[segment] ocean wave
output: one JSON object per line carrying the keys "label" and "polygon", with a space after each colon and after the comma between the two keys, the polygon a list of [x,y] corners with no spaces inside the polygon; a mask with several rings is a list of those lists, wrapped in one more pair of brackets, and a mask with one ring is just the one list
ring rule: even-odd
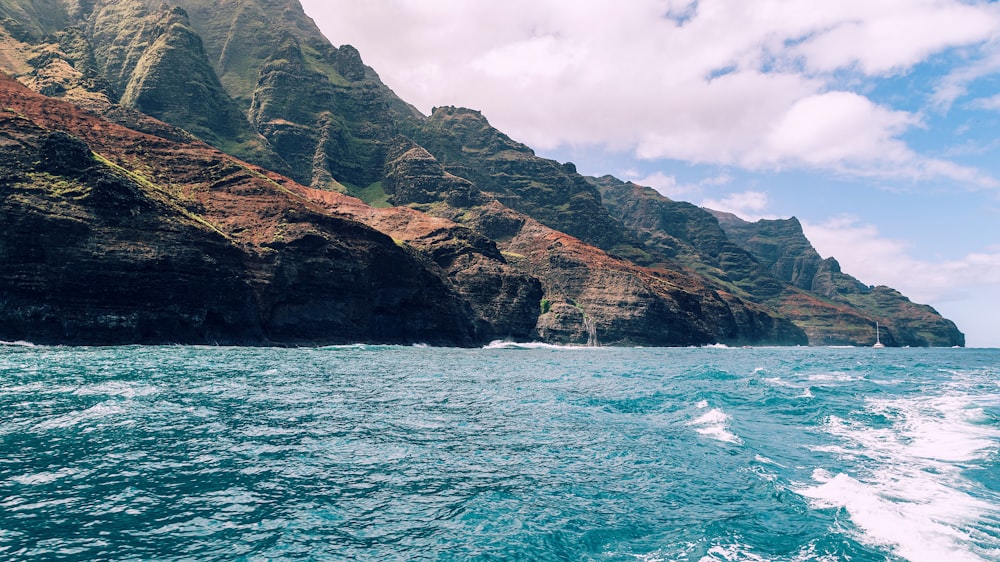
{"label": "ocean wave", "polygon": [[61,479],[78,475],[83,471],[74,468],[64,467],[57,471],[51,472],[42,472],[16,475],[10,480],[22,485],[42,485],[51,483]]}
{"label": "ocean wave", "polygon": [[[857,528],[858,540],[892,549],[895,554],[912,562],[953,561],[976,561],[992,559],[1000,552],[1000,541],[994,536],[984,546],[971,539],[973,534],[990,535],[985,517],[995,513],[995,506],[976,495],[976,484],[962,475],[966,466],[996,454],[1000,445],[1000,429],[990,425],[980,402],[991,397],[973,396],[957,391],[938,395],[904,398],[868,398],[864,412],[855,420],[830,415],[823,429],[839,443],[812,449],[834,454],[864,468],[851,474],[835,474],[818,467],[812,475],[815,485],[799,487],[796,492],[812,501],[814,508],[844,508]],[[880,420],[874,427],[869,422]]]}
{"label": "ocean wave", "polygon": [[24,341],[20,340],[16,341],[6,341],[0,340],[0,346],[17,347],[22,347],[35,348],[39,346],[31,342]]}
{"label": "ocean wave", "polygon": [[154,395],[159,391],[155,386],[137,383],[120,381],[110,381],[76,388],[72,393],[78,396],[116,396],[129,399]]}
{"label": "ocean wave", "polygon": [[572,345],[561,345],[538,342],[513,342],[501,340],[496,340],[482,347],[482,349],[494,350],[499,349],[540,349],[563,350],[585,350],[608,349],[598,346]]}
{"label": "ocean wave", "polygon": [[823,469],[817,469],[812,476],[817,485],[796,490],[801,495],[811,500],[816,509],[841,508],[846,510],[860,532],[852,533],[860,542],[892,549],[895,554],[911,562],[980,562],[986,559],[970,551],[968,528],[970,522],[992,510],[991,504],[935,482],[933,475],[902,478],[884,471],[871,482],[864,482],[842,473],[834,475]]}
{"label": "ocean wave", "polygon": [[323,350],[364,350],[376,348],[377,346],[367,344],[359,343],[352,344],[347,344],[333,345],[321,346],[316,349]]}
{"label": "ocean wave", "polygon": [[[695,431],[699,434],[721,442],[736,444],[742,444],[743,442],[739,437],[731,432],[729,428],[730,416],[720,409],[716,408],[712,408],[699,417],[687,423],[687,425],[695,428]],[[697,409],[705,409],[709,407],[707,401],[702,401],[697,404]]]}
{"label": "ocean wave", "polygon": [[835,371],[836,372],[824,373],[819,373],[808,375],[808,381],[816,383],[835,383],[852,382],[864,380],[865,377],[860,375],[852,375],[845,372]]}
{"label": "ocean wave", "polygon": [[[321,559],[407,559],[642,560],[819,562],[904,560],[1000,560],[1000,492],[995,488],[1000,446],[1000,352],[956,354],[949,350],[914,350],[889,360],[868,350],[784,349],[727,352],[695,349],[646,350],[552,346],[534,352],[351,345],[351,349],[121,347],[8,351],[0,359],[0,439],[9,445],[0,474],[0,551],[34,553],[34,558],[115,559],[213,559],[249,556],[278,559],[302,552]],[[811,382],[810,374],[864,376],[856,382]],[[58,534],[52,522],[68,521],[75,532]],[[878,386],[874,380],[892,378],[899,384]]]}
{"label": "ocean wave", "polygon": [[116,402],[107,401],[98,404],[86,409],[65,414],[40,422],[34,426],[34,430],[39,431],[45,431],[57,429],[66,429],[88,421],[114,416],[120,414],[125,413],[128,409],[126,404],[122,402]]}

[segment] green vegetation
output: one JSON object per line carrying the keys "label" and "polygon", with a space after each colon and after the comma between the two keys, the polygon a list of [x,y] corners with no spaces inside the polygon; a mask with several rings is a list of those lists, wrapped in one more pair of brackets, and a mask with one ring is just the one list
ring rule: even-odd
{"label": "green vegetation", "polygon": [[43,187],[53,195],[61,198],[79,201],[86,199],[91,195],[92,188],[77,181],[43,172],[35,172],[27,174],[27,178],[31,185]]}
{"label": "green vegetation", "polygon": [[548,298],[543,298],[540,302],[540,311],[541,315],[547,314],[551,308],[551,302]]}
{"label": "green vegetation", "polygon": [[382,181],[377,181],[363,188],[351,184],[343,183],[347,188],[347,193],[352,196],[360,199],[372,207],[381,208],[393,207],[388,201],[388,196],[383,188]]}
{"label": "green vegetation", "polygon": [[155,195],[157,200],[171,207],[189,219],[215,232],[228,240],[232,240],[229,236],[215,225],[209,222],[199,215],[190,211],[182,206],[174,202],[173,198],[169,191],[162,187],[154,183],[141,174],[130,171],[118,165],[97,153],[92,154],[98,162],[118,172],[136,183],[150,192],[149,195]]}

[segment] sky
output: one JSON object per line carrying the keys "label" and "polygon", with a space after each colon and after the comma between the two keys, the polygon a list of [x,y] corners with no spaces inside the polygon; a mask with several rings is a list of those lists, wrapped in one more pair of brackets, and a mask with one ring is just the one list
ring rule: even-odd
{"label": "sky", "polygon": [[481,110],[491,124],[544,157],[575,163],[582,174],[611,175],[655,188],[668,197],[736,214],[748,220],[797,217],[822,257],[836,257],[843,270],[867,284],[893,286],[914,301],[932,305],[965,332],[969,347],[1000,347],[1000,3],[971,0],[508,0],[504,2],[453,0],[301,0],[304,8],[334,45],[352,44],[392,90],[427,115],[436,106],[456,105]]}

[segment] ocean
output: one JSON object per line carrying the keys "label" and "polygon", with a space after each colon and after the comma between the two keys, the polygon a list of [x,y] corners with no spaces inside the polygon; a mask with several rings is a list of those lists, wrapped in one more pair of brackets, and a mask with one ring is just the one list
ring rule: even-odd
{"label": "ocean", "polygon": [[907,561],[948,562],[1000,560],[1000,350],[815,348],[575,348],[497,344],[481,349],[357,346],[297,349],[186,347],[71,348],[0,345],[0,560],[306,560]]}

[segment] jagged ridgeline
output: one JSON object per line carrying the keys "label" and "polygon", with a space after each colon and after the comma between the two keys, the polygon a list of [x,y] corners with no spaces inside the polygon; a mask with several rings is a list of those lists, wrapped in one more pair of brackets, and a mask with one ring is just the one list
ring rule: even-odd
{"label": "jagged ridgeline", "polygon": [[[952,323],[888,288],[864,286],[815,253],[794,220],[750,224],[660,196],[653,190],[610,178],[583,178],[572,165],[546,160],[496,129],[476,110],[440,107],[427,117],[396,96],[351,46],[333,47],[295,0],[0,0],[0,69],[36,94],[3,79],[2,114],[8,160],[0,180],[0,201],[8,228],[0,238],[1,275],[0,338],[63,341],[236,341],[243,342],[418,341],[471,345],[498,338],[584,344],[695,345],[708,344],[871,344],[879,321],[883,341],[892,345],[963,345],[963,336]],[[79,152],[70,169],[45,164],[48,150]],[[101,274],[68,276],[58,259]],[[108,286],[129,286],[133,296],[120,299]],[[150,238],[149,230],[174,233]]]}

